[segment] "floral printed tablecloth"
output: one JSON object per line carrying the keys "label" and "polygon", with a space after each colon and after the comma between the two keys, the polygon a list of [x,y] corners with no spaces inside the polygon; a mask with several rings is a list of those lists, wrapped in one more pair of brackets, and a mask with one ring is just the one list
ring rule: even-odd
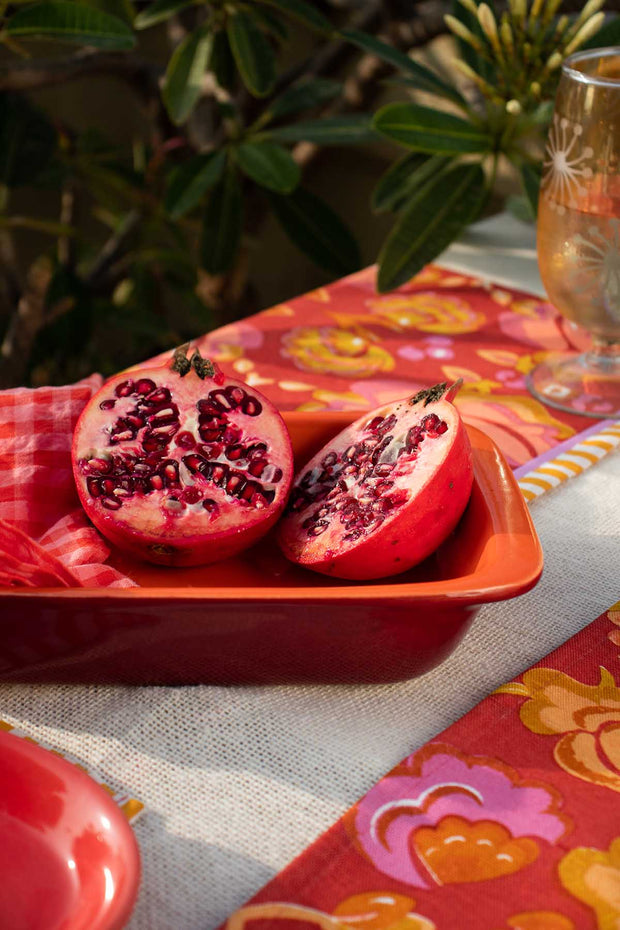
{"label": "floral printed tablecloth", "polygon": [[585,346],[588,338],[577,328],[563,320],[550,305],[531,295],[434,266],[428,266],[408,284],[385,296],[375,292],[375,268],[370,268],[195,340],[202,352],[218,360],[223,368],[263,391],[282,409],[315,410],[365,409],[402,397],[423,386],[442,380],[464,379],[457,405],[468,422],[481,428],[495,440],[512,466],[523,464],[592,423],[583,416],[552,412],[528,394],[524,376],[550,351],[565,351]]}
{"label": "floral printed tablecloth", "polygon": [[289,930],[312,927],[339,930],[618,930],[620,921],[620,602],[517,680],[506,683],[446,731],[392,769],[322,837],[227,921],[226,930]]}

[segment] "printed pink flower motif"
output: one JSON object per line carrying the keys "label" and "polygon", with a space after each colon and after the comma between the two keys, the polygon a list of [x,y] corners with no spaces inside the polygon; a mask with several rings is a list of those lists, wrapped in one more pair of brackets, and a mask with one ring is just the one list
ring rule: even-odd
{"label": "printed pink flower motif", "polygon": [[560,351],[583,350],[589,346],[590,339],[586,332],[576,325],[563,318],[551,304],[535,299],[527,299],[511,303],[510,309],[499,314],[498,321],[501,331],[512,339],[523,344],[550,351]]}
{"label": "printed pink flower motif", "polygon": [[349,815],[349,825],[361,850],[381,873],[414,887],[426,888],[450,882],[477,881],[500,877],[525,867],[538,856],[537,838],[553,844],[565,834],[570,821],[559,812],[560,799],[554,788],[543,783],[523,780],[518,772],[498,760],[464,754],[454,747],[442,744],[430,744],[411,757],[369,791]]}

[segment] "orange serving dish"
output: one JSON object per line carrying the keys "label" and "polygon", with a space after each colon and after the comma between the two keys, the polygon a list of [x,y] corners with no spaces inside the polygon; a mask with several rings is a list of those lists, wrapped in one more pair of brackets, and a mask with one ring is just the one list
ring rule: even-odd
{"label": "orange serving dish", "polygon": [[[533,588],[542,573],[542,551],[520,489],[495,444],[476,428],[468,427],[474,462],[474,486],[466,512],[450,538],[424,563],[401,575],[374,582],[345,582],[309,572],[285,561],[271,535],[237,557],[212,565],[182,570],[141,564],[116,551],[110,561],[141,586],[127,589],[8,589],[0,592],[0,681],[118,682],[139,684],[391,681],[423,674],[447,657],[461,639],[482,604],[511,598]],[[360,413],[313,413],[284,413],[299,465]]]}

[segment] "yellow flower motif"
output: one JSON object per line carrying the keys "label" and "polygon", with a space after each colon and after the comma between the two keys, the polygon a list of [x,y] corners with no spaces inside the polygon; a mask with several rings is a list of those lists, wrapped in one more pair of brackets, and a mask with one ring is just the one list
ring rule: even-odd
{"label": "yellow flower motif", "polygon": [[332,391],[327,389],[316,389],[312,395],[312,400],[305,402],[297,407],[297,410],[310,412],[327,409],[332,410],[364,410],[368,409],[368,402],[366,398],[361,395],[351,391],[341,392]]}
{"label": "yellow flower motif", "polygon": [[553,911],[529,911],[513,915],[507,919],[507,926],[512,930],[575,930],[575,926],[572,920],[557,912]]}
{"label": "yellow flower motif", "polygon": [[363,331],[342,329],[337,327],[297,327],[288,332],[283,340],[285,348],[283,354],[293,359],[297,367],[305,371],[341,375],[345,377],[369,377],[380,372],[391,371],[395,364],[393,357],[386,349],[375,343],[369,335]]}
{"label": "yellow flower motif", "polygon": [[416,291],[410,294],[401,295],[397,294],[382,298],[368,300],[367,305],[373,312],[374,321],[396,332],[404,332],[411,329],[438,334],[456,334],[472,332],[478,329],[485,321],[485,315],[477,311],[466,301],[459,297],[433,292]]}
{"label": "yellow flower motif", "polygon": [[[610,621],[618,627],[620,627],[620,601],[618,601],[607,611],[607,616]],[[620,629],[611,631],[608,635],[609,640],[615,644],[620,646]]]}
{"label": "yellow flower motif", "polygon": [[558,868],[560,880],[569,892],[594,910],[597,919],[599,930],[616,930],[620,925],[620,836],[612,841],[607,852],[593,848],[582,847],[571,850],[560,862]]}
{"label": "yellow flower motif", "polygon": [[545,668],[537,668],[524,673],[522,683],[511,682],[497,689],[497,693],[513,694],[530,698],[520,707],[520,718],[524,725],[533,732],[545,735],[562,735],[554,749],[555,760],[564,770],[581,779],[620,792],[620,690],[609,672],[602,667],[599,685],[586,685],[557,670]]}

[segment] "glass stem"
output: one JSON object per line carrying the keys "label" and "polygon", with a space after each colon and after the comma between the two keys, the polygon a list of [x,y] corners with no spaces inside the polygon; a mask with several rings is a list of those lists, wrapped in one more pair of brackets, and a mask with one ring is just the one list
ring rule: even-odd
{"label": "glass stem", "polygon": [[604,374],[617,376],[620,372],[620,342],[608,340],[596,335],[592,335],[592,347],[586,354],[586,359],[588,367],[595,369]]}

